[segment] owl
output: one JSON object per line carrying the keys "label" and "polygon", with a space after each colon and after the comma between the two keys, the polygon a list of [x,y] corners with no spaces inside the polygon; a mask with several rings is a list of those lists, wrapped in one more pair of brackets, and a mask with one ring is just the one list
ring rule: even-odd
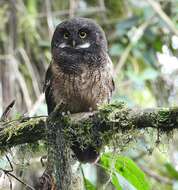
{"label": "owl", "polygon": [[[107,103],[110,101],[114,87],[112,65],[112,63],[108,55],[107,41],[104,32],[100,26],[91,19],[83,18],[72,18],[74,19],[67,20],[61,23],[57,26],[52,38],[51,46],[52,60],[46,73],[46,76],[44,88],[47,106],[49,115],[54,110],[55,106],[61,104],[65,105],[65,111],[70,113],[87,112],[93,110],[97,110],[98,106],[102,104]],[[71,148],[79,161],[82,162],[93,162],[99,157],[99,153],[95,148],[90,145],[83,149],[79,148],[79,144],[75,143]]]}

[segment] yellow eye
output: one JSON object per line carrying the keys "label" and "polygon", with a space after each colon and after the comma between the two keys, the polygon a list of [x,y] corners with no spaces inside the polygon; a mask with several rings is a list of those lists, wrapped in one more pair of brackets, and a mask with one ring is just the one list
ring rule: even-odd
{"label": "yellow eye", "polygon": [[85,37],[86,39],[87,33],[83,31],[79,32],[79,34],[80,38],[84,39]]}
{"label": "yellow eye", "polygon": [[69,38],[69,34],[70,33],[66,32],[64,34],[64,39],[68,39]]}

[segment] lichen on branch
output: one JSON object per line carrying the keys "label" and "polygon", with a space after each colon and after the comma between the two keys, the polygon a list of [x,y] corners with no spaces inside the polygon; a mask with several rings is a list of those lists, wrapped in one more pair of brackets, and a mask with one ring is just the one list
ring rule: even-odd
{"label": "lichen on branch", "polygon": [[[72,142],[74,139],[79,142],[80,146],[85,146],[89,144],[95,145],[96,147],[100,147],[109,143],[112,138],[117,138],[117,134],[122,133],[128,134],[132,131],[149,128],[154,128],[164,132],[168,132],[172,131],[178,127],[178,108],[166,108],[144,109],[131,109],[127,108],[124,104],[120,103],[115,103],[101,106],[98,111],[87,113],[81,113],[69,115],[64,115],[61,121],[63,126],[65,126],[64,129],[65,138]],[[19,121],[5,123],[1,122],[0,125],[0,151],[20,144],[27,143],[31,143],[35,142],[39,140],[45,139],[46,135],[46,120],[42,117],[36,118],[31,118]]]}

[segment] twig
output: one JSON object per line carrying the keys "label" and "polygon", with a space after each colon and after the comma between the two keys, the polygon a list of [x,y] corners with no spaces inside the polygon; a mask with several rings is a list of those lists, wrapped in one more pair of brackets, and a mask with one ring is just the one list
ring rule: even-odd
{"label": "twig", "polygon": [[97,0],[100,2],[98,2],[100,6],[101,10],[105,10],[105,11],[103,11],[101,15],[102,19],[104,22],[108,20],[107,19],[105,12],[106,14],[106,9],[105,3],[104,0]]}
{"label": "twig", "polygon": [[10,173],[5,174],[8,175],[12,177],[22,184],[26,187],[30,188],[31,190],[35,190],[35,188],[34,188],[28,184],[18,178],[14,175],[14,174]]}
{"label": "twig", "polygon": [[160,17],[168,26],[174,34],[178,35],[178,30],[175,25],[167,15],[162,9],[160,5],[157,1],[153,0],[146,0],[151,6],[154,10]]}
{"label": "twig", "polygon": [[13,174],[10,172],[13,172],[13,166],[8,156],[6,154],[6,158],[10,166],[10,170],[7,170],[0,168],[0,171],[1,169],[8,178],[9,178],[10,184],[10,189],[12,189],[12,184],[10,179],[9,176],[13,177],[15,179],[26,187],[30,188],[32,190],[36,190],[34,188],[23,181],[21,180]]}
{"label": "twig", "polygon": [[6,169],[6,172],[13,172],[13,166],[8,156],[6,154],[6,159],[7,159],[11,169],[7,171]]}
{"label": "twig", "polygon": [[7,118],[11,110],[15,104],[15,100],[13,100],[7,107],[3,113],[0,120],[3,121],[5,121]]}
{"label": "twig", "polygon": [[107,189],[107,187],[112,180],[113,175],[115,172],[114,173],[116,160],[115,158],[117,157],[115,157],[117,153],[114,151],[113,153],[112,162],[109,175],[109,178],[103,186],[103,190]]}
{"label": "twig", "polygon": [[116,66],[114,75],[117,76],[118,76],[127,59],[130,52],[134,46],[140,39],[143,36],[144,32],[150,23],[152,22],[153,17],[153,15],[150,19],[141,24],[135,32],[132,38],[130,43],[129,44],[126,48],[124,52],[120,58]]}
{"label": "twig", "polygon": [[119,60],[117,64],[115,69],[114,70],[114,75],[115,77],[119,75],[119,74],[127,59],[129,54],[132,49],[133,46],[132,43],[129,43],[129,44],[126,48]]}
{"label": "twig", "polygon": [[16,78],[19,83],[20,87],[22,91],[23,95],[26,105],[28,112],[32,104],[30,96],[28,90],[26,83],[23,76],[22,75],[19,71],[18,67],[18,63],[14,56],[12,54],[10,61],[14,71],[15,74],[16,72]]}
{"label": "twig", "polygon": [[70,7],[69,8],[69,18],[75,17],[74,16],[76,7],[75,2],[75,0],[70,0],[69,3]]}
{"label": "twig", "polygon": [[162,183],[170,185],[174,184],[173,183],[173,181],[168,178],[161,176],[155,172],[143,166],[139,165],[139,166],[145,173],[159,182]]}
{"label": "twig", "polygon": [[40,90],[38,84],[38,83],[34,70],[32,66],[32,63],[31,63],[29,58],[26,52],[23,48],[19,48],[19,51],[22,56],[22,58],[23,58],[26,65],[28,69],[28,71],[31,76],[33,87],[36,97],[38,97],[40,94]]}
{"label": "twig", "polygon": [[46,6],[46,14],[48,27],[49,35],[49,36],[51,40],[54,30],[53,17],[51,9],[51,1],[47,0],[45,0]]}

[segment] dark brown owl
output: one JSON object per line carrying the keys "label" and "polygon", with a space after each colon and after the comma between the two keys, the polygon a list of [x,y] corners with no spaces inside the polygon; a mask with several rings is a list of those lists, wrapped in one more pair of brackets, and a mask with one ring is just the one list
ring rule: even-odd
{"label": "dark brown owl", "polygon": [[[61,103],[65,105],[66,112],[70,110],[70,113],[85,112],[92,110],[96,110],[98,106],[104,103],[108,103],[114,89],[114,84],[112,76],[112,63],[108,55],[107,43],[105,35],[100,26],[90,19],[82,18],[75,18],[63,22],[58,25],[54,33],[51,44],[52,60],[46,74],[45,86],[44,87],[47,105],[49,115],[54,110],[55,106]],[[71,148],[80,162],[91,162],[95,161],[99,154],[92,146],[88,146],[85,150],[80,149],[78,144],[74,144]]]}

